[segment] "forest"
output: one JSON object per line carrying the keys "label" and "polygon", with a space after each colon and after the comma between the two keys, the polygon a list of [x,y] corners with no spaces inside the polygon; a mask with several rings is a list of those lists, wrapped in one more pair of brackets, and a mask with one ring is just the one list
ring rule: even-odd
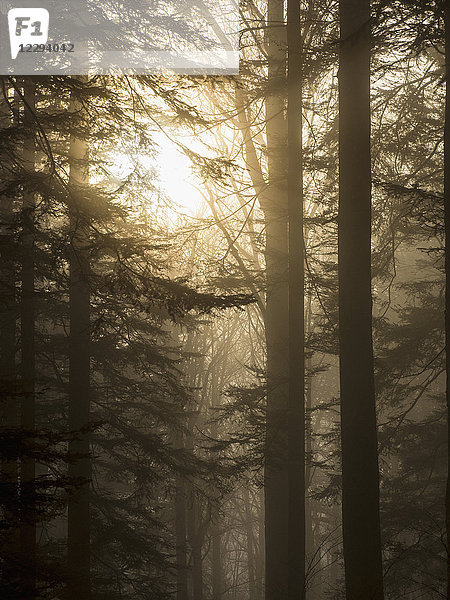
{"label": "forest", "polygon": [[240,0],[240,75],[165,72],[80,75],[0,75],[0,600],[450,600],[450,485],[449,462],[450,358],[450,208],[450,58],[450,0]]}

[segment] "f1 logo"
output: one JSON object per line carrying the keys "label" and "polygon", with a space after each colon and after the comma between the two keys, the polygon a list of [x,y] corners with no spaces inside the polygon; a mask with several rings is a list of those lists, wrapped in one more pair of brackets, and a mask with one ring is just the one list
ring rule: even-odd
{"label": "f1 logo", "polygon": [[12,59],[16,59],[21,45],[32,44],[46,44],[48,39],[49,23],[49,12],[43,8],[15,8],[8,11],[8,22]]}

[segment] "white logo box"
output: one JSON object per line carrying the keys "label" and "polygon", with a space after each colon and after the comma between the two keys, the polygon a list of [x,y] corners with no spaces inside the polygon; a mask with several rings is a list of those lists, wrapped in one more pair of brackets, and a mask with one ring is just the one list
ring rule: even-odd
{"label": "white logo box", "polygon": [[108,0],[65,0],[8,2],[0,0],[1,11],[0,32],[0,75],[62,74],[73,75],[113,74],[140,74],[166,72],[193,74],[236,74],[240,71],[238,46],[239,18],[238,3],[233,0],[153,0],[148,1],[132,0],[124,2],[119,15],[117,11],[118,2]]}

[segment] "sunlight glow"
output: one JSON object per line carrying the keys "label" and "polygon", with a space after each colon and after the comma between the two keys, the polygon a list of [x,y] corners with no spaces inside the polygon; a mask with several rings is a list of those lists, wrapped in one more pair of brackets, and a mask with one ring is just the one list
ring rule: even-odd
{"label": "sunlight glow", "polygon": [[196,187],[200,184],[198,179],[192,172],[189,159],[175,144],[170,142],[163,134],[156,139],[159,146],[158,167],[158,177],[162,191],[167,195],[176,206],[180,212],[194,217],[199,211],[203,202],[202,196]]}

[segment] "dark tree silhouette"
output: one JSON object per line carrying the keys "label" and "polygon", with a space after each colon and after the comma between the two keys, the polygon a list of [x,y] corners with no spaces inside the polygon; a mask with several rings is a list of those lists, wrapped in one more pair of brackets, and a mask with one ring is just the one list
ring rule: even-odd
{"label": "dark tree silhouette", "polygon": [[289,498],[288,502],[289,518],[288,560],[289,564],[289,600],[305,599],[306,590],[305,571],[305,396],[304,319],[304,272],[303,195],[302,123],[302,36],[300,18],[300,3],[296,0],[290,0],[287,5],[287,50],[288,54],[287,93],[288,157],[288,182],[289,298],[289,418],[288,422],[289,466]]}
{"label": "dark tree silhouette", "polygon": [[[36,358],[35,335],[35,254],[34,247],[35,213],[36,193],[31,184],[25,182],[22,212],[23,231],[22,236],[22,291],[20,316],[21,324],[21,374],[23,387],[22,394],[21,428],[32,444],[36,423],[36,408],[35,385],[36,370],[35,363]],[[36,469],[35,460],[32,456],[32,446],[29,450],[30,455],[21,462],[20,475],[21,515],[21,550],[22,586],[24,597],[34,598],[36,582],[36,526],[37,518],[36,511],[35,486]],[[28,178],[32,183],[35,169],[35,95],[35,83],[33,78],[25,78],[23,92],[24,114],[24,125],[26,129],[23,152],[23,167]]]}
{"label": "dark tree silhouette", "polygon": [[447,420],[448,435],[447,440],[447,485],[445,506],[446,510],[445,519],[446,523],[447,573],[447,597],[450,597],[450,0],[445,0],[444,5],[445,56],[445,115],[444,138],[444,212],[445,234],[445,339],[446,361],[446,386]]}
{"label": "dark tree silhouette", "polygon": [[[89,437],[90,417],[90,313],[89,210],[84,187],[87,178],[86,163],[88,149],[87,142],[72,132],[70,141],[69,158],[70,171],[69,188],[69,203],[71,238],[70,261],[69,302],[70,333],[69,338],[69,430],[75,435],[69,445],[69,476],[74,482],[76,488],[70,496],[68,506],[68,550],[69,596],[74,600],[81,597],[89,600],[91,592],[90,559],[90,488],[91,470]],[[71,111],[79,128],[85,128],[87,118],[82,99],[75,97],[71,100]],[[72,94],[82,94],[84,80],[78,88]]]}
{"label": "dark tree silhouette", "polygon": [[285,600],[288,596],[289,567],[287,542],[289,538],[288,509],[288,445],[286,437],[289,399],[289,364],[288,355],[289,333],[288,306],[287,181],[287,132],[285,116],[286,96],[286,39],[284,5],[283,0],[268,0],[266,39],[268,58],[268,80],[270,84],[266,101],[268,186],[260,202],[265,215],[266,233],[266,283],[267,289],[265,319],[265,330],[267,350],[267,406],[265,472],[265,496],[266,600]]}
{"label": "dark tree silhouette", "polygon": [[379,600],[383,598],[379,505],[379,481],[372,336],[371,259],[371,162],[370,139],[370,4],[368,0],[340,0],[339,119],[339,214],[338,218],[339,256],[339,326],[342,468],[342,513],[346,594],[347,600],[366,598]]}

